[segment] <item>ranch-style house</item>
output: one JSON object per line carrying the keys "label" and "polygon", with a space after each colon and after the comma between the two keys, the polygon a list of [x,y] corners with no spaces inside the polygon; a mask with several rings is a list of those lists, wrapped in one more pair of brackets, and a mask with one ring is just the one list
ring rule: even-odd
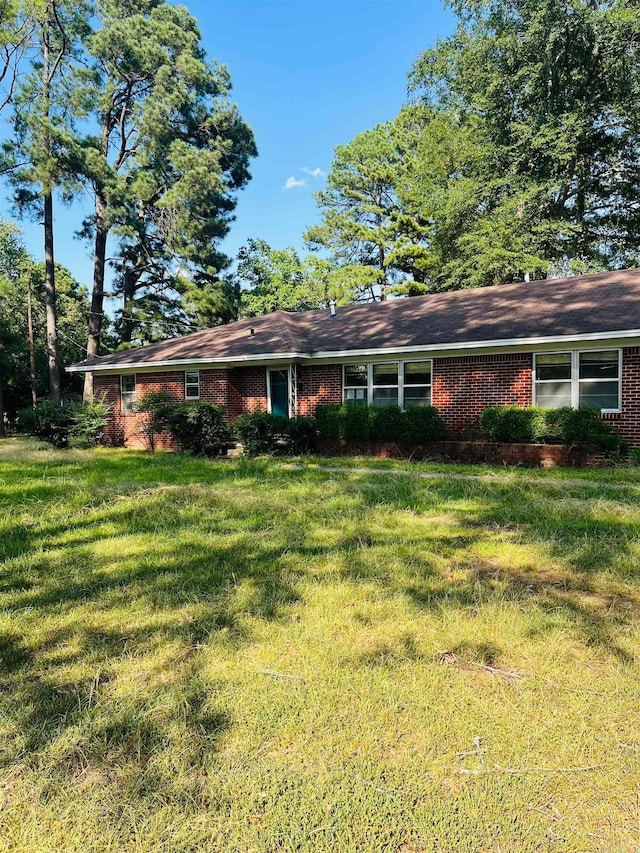
{"label": "ranch-style house", "polygon": [[441,293],[417,297],[295,313],[280,311],[85,361],[67,368],[74,372],[93,372],[95,394],[104,394],[112,406],[107,442],[141,447],[143,439],[137,403],[147,392],[163,390],[176,400],[208,401],[223,405],[230,420],[245,412],[263,410],[287,416],[312,415],[319,404],[349,402],[373,405],[436,406],[453,436],[463,431],[485,407],[499,405],[597,407],[631,446],[640,446],[640,269],[605,273]]}

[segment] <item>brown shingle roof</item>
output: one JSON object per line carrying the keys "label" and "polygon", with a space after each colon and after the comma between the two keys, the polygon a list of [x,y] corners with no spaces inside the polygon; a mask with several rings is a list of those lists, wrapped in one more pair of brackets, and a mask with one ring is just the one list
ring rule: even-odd
{"label": "brown shingle roof", "polygon": [[640,330],[640,269],[441,293],[418,297],[338,308],[333,319],[327,309],[295,313],[277,312],[83,362],[75,368],[151,365],[157,362],[256,359],[262,356],[308,354],[385,348],[420,347],[428,349],[457,344],[590,334],[596,334]]}

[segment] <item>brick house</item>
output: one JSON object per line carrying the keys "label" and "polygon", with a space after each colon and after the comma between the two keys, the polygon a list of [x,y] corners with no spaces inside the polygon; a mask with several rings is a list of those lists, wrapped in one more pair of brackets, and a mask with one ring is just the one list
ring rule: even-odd
{"label": "brick house", "polygon": [[384,302],[296,313],[279,312],[92,359],[67,368],[74,372],[93,371],[95,394],[105,394],[112,407],[112,420],[106,436],[108,443],[143,446],[142,416],[135,405],[147,392],[162,389],[176,400],[203,400],[225,405],[230,420],[242,413],[263,410],[286,415],[312,415],[318,404],[347,402],[403,406],[434,404],[445,420],[452,435],[461,434],[485,407],[494,405],[585,406],[601,409],[602,417],[613,422],[629,445],[640,446],[640,269],[442,293]]}

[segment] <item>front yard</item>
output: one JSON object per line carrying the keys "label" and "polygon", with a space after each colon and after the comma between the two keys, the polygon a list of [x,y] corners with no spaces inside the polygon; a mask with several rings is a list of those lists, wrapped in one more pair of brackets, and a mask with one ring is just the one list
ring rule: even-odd
{"label": "front yard", "polygon": [[[636,472],[556,472],[475,479],[425,478],[419,474],[470,471],[419,465],[403,476],[358,471],[372,462],[327,463],[339,471],[272,460],[204,462],[177,455],[148,455],[127,451],[51,451],[19,439],[0,442],[0,851],[154,853],[280,851],[426,851],[640,851],[640,479]],[[614,489],[607,480],[628,481]]]}

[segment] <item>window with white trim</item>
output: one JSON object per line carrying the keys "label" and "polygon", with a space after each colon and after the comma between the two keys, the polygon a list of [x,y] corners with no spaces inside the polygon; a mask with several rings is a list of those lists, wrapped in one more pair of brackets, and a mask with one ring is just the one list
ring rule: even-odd
{"label": "window with white trim", "polygon": [[185,400],[197,400],[200,396],[200,380],[199,371],[185,371]]}
{"label": "window with white trim", "polygon": [[605,412],[620,412],[621,392],[621,350],[608,350],[596,351],[581,351],[535,354],[534,372],[535,382],[535,404],[544,408],[553,408],[565,406],[592,408]]}
{"label": "window with white trim", "polygon": [[344,402],[356,405],[369,405],[377,407],[388,406],[399,406],[403,408],[431,405],[432,391],[432,360],[411,362],[391,362],[367,363],[344,365],[343,372],[343,396]]}
{"label": "window with white trim", "polygon": [[137,408],[136,397],[136,374],[124,374],[120,376],[121,394],[121,409],[123,413],[128,413],[135,412]]}

